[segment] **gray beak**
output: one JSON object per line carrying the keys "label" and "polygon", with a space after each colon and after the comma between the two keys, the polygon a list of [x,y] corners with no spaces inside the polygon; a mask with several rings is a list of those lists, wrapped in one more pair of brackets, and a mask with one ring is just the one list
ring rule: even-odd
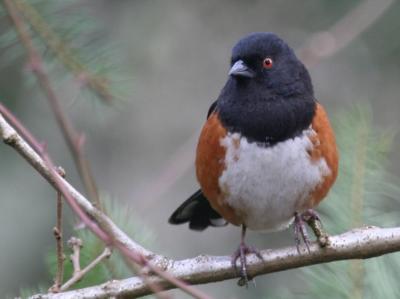
{"label": "gray beak", "polygon": [[237,60],[231,68],[228,74],[231,76],[233,76],[251,78],[255,77],[255,73],[241,60]]}

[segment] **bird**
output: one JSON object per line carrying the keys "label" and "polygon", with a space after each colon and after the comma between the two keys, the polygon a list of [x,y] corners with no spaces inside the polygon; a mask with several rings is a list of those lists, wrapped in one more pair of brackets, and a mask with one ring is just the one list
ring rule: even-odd
{"label": "bird", "polygon": [[254,253],[262,260],[261,252],[245,243],[246,228],[254,231],[269,232],[284,230],[293,224],[296,244],[298,252],[301,238],[308,248],[309,241],[305,224],[309,219],[321,221],[314,208],[324,199],[335,182],[338,172],[339,157],[335,139],[335,135],[324,107],[315,97],[311,77],[306,67],[297,57],[293,49],[276,34],[269,32],[255,32],[247,35],[240,39],[232,49],[228,78],[218,97],[209,108],[206,121],[201,131],[197,145],[195,163],[196,175],[200,188],[174,211],[169,219],[169,223],[174,224],[189,223],[189,229],[201,231],[210,226],[224,226],[230,223],[236,226],[241,226],[241,240],[238,248],[232,256],[232,265],[237,270],[237,262],[240,262],[240,276],[248,282],[246,255]]}

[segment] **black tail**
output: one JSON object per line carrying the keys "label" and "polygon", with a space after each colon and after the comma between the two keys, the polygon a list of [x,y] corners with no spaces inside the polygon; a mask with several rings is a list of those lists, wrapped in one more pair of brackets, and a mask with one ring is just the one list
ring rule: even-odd
{"label": "black tail", "polygon": [[223,226],[227,224],[227,223],[210,205],[208,201],[200,189],[188,199],[180,206],[176,210],[169,219],[169,224],[180,224],[184,223],[189,222],[189,229],[201,231],[205,229],[209,226]]}

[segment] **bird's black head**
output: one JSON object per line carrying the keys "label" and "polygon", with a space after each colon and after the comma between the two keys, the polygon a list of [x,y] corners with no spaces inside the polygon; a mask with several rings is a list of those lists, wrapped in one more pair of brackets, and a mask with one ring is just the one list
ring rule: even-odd
{"label": "bird's black head", "polygon": [[234,47],[232,51],[230,76],[239,81],[252,81],[259,84],[262,88],[276,94],[289,96],[297,94],[304,94],[313,95],[313,90],[311,80],[307,70],[304,66],[298,59],[291,48],[281,39],[276,35],[272,33],[254,33],[241,39]]}
{"label": "bird's black head", "polygon": [[310,125],[315,109],[315,103],[310,75],[305,67],[296,56],[293,50],[281,39],[273,33],[253,33],[241,39],[232,49],[231,66],[228,80],[217,102],[217,107],[221,120],[230,131],[238,132],[253,141],[275,143],[297,135]]}

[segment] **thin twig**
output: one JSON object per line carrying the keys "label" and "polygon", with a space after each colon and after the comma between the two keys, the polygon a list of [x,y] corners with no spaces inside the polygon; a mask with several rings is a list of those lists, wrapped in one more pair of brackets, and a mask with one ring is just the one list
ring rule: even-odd
{"label": "thin twig", "polygon": [[29,130],[25,129],[25,128],[22,124],[17,117],[15,117],[1,102],[0,105],[0,114],[2,114],[7,121],[13,124],[14,128],[21,134],[28,143],[33,148],[36,153],[38,153],[42,150],[43,146],[43,144],[37,141],[30,132]]}
{"label": "thin twig", "polygon": [[[57,270],[54,281],[54,285],[48,291],[55,292],[59,292],[61,286],[63,282],[64,264],[65,256],[64,257],[63,244],[62,219],[62,214],[63,202],[61,193],[57,191],[57,200],[56,221],[56,225],[53,229],[53,231],[56,241]],[[58,173],[65,179],[65,170],[58,166]]]}
{"label": "thin twig", "polygon": [[62,292],[67,290],[68,289],[77,282],[79,281],[89,272],[97,265],[105,259],[110,257],[112,253],[111,249],[108,247],[105,248],[103,252],[88,265],[84,268],[80,270],[79,255],[80,245],[78,244],[72,246],[74,251],[72,257],[71,255],[71,260],[77,264],[74,264],[74,272],[72,277],[65,284],[64,283],[60,289]]}
{"label": "thin twig", "polygon": [[54,164],[52,162],[46,151],[42,150],[41,154],[43,158],[43,162],[57,190],[61,192],[64,198],[65,198],[72,209],[85,224],[88,228],[92,230],[104,243],[109,244],[111,242],[110,238],[107,234],[96,222],[92,220],[82,208],[68,192],[63,183],[64,180],[58,174],[55,170]]}
{"label": "thin twig", "polygon": [[70,259],[72,263],[73,269],[73,276],[74,276],[78,275],[81,271],[80,260],[80,251],[83,245],[82,240],[76,237],[71,237],[68,242],[68,244],[71,248],[72,249],[72,253],[70,257]]}
{"label": "thin twig", "polygon": [[33,72],[36,76],[39,84],[45,93],[47,98],[68,146],[89,197],[94,204],[101,210],[101,206],[96,184],[95,184],[88,160],[84,156],[82,149],[84,142],[84,138],[82,134],[77,133],[69,119],[64,112],[62,107],[61,102],[52,86],[50,79],[46,71],[45,71],[42,58],[34,46],[31,38],[27,30],[23,20],[20,16],[19,13],[11,0],[4,0],[4,3],[13,24],[18,34],[19,38],[27,53],[30,67]]}

